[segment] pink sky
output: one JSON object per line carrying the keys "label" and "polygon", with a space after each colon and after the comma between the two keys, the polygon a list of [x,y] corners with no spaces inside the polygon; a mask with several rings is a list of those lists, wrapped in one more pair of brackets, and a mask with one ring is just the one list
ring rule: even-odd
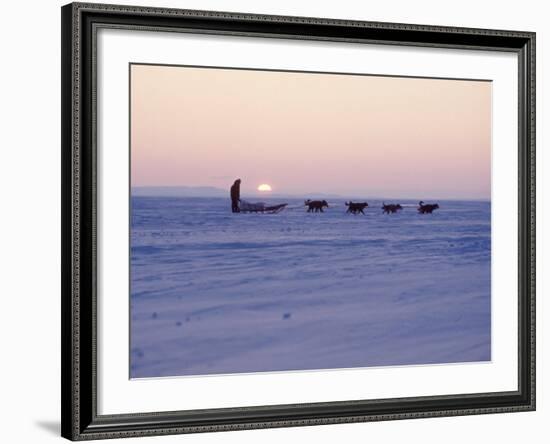
{"label": "pink sky", "polygon": [[138,65],[131,66],[131,186],[212,186],[227,189],[236,177],[243,179],[242,192],[250,192],[263,183],[269,183],[277,194],[309,194],[313,192],[370,197],[435,198],[490,199],[491,179],[491,82],[262,71]]}

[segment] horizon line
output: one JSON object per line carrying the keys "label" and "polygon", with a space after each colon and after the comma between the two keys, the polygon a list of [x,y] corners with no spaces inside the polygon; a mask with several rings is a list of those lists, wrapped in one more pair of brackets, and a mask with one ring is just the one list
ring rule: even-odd
{"label": "horizon line", "polygon": [[[327,192],[316,192],[295,194],[289,193],[273,193],[265,194],[257,192],[258,193],[240,193],[246,198],[288,198],[299,199],[316,198],[314,197],[329,199],[355,199],[392,200],[415,200],[420,199],[417,197],[406,197],[393,195],[389,196],[371,195],[361,196],[355,193],[350,193],[345,195]],[[183,198],[210,198],[229,199],[229,196],[209,195],[194,195],[190,196],[182,195],[151,194],[147,195],[135,195],[130,191],[130,197],[160,197]],[[458,197],[454,196],[444,197],[435,197],[428,195],[420,198],[422,200],[433,200],[437,199],[441,200],[470,201],[481,201],[490,202],[493,197]],[[132,190],[136,188],[180,188],[184,186],[139,186],[130,188]],[[215,187],[204,186],[207,188],[222,189]]]}

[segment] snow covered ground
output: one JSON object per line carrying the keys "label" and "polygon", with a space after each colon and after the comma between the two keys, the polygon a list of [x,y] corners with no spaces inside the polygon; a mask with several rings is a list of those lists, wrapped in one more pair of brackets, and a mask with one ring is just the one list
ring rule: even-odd
{"label": "snow covered ground", "polygon": [[491,360],[490,241],[490,202],[439,201],[441,208],[430,215],[418,215],[415,202],[402,200],[404,211],[392,215],[382,214],[381,201],[371,200],[364,216],[347,214],[343,200],[331,199],[324,213],[306,213],[302,199],[286,199],[290,208],[279,214],[231,214],[229,200],[222,198],[133,197],[131,236],[131,335],[130,372],[132,378],[147,377],[441,363]]}

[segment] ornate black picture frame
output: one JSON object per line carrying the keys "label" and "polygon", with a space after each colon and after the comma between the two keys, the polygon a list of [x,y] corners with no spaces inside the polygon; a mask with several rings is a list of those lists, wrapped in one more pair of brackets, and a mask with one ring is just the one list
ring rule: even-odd
{"label": "ornate black picture frame", "polygon": [[[62,437],[78,440],[323,424],[523,411],[535,410],[535,33],[527,32],[460,28],[298,17],[274,16],[78,3],[62,7],[62,333]],[[97,312],[96,227],[97,209],[96,116],[97,111],[95,72],[96,31],[98,27],[204,33],[279,38],[511,52],[517,55],[519,70],[519,135],[518,144],[519,176],[518,289],[518,391],[384,399],[211,409],[152,412],[135,414],[97,415],[98,386],[96,369],[97,337]]]}

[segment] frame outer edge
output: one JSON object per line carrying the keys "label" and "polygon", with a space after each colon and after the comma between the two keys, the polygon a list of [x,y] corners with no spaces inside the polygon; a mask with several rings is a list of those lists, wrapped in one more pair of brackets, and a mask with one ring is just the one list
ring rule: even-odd
{"label": "frame outer edge", "polygon": [[530,373],[531,397],[530,402],[532,410],[536,410],[536,305],[536,33],[531,33],[529,40],[529,54],[530,58],[529,69],[529,79],[530,83],[529,96],[530,102],[529,106],[530,118],[530,142],[529,146],[530,158],[529,170],[530,180],[530,237],[529,241],[530,251],[530,303],[530,338],[531,354]]}
{"label": "frame outer edge", "polygon": [[62,343],[62,395],[61,436],[71,440],[81,440],[80,389],[80,239],[80,99],[79,6],[73,3],[63,6],[61,10],[62,32],[62,58],[61,62],[62,82],[61,88],[62,100],[62,192]]}
{"label": "frame outer edge", "polygon": [[[523,411],[535,409],[535,262],[535,98],[535,33],[527,32],[369,22],[346,20],[261,15],[100,4],[74,3],[62,7],[62,139],[62,403],[62,436],[72,440],[81,440],[251,429],[273,427],[284,427],[419,418]],[[530,292],[524,296],[530,311],[524,314],[530,325],[524,327],[523,334],[529,335],[525,343],[530,359],[526,366],[528,372],[525,376],[531,396],[524,403],[505,407],[480,407],[452,410],[432,410],[419,412],[365,415],[344,417],[340,416],[308,419],[270,419],[266,421],[192,426],[160,425],[137,428],[123,422],[113,427],[103,428],[96,420],[94,412],[93,423],[83,424],[81,405],[88,401],[81,385],[87,382],[81,380],[81,326],[80,312],[81,282],[81,239],[80,235],[81,217],[81,112],[82,85],[81,47],[82,29],[81,16],[84,11],[125,14],[129,13],[147,15],[151,17],[169,15],[178,17],[211,18],[230,20],[285,22],[355,27],[367,27],[390,30],[408,30],[500,36],[505,36],[524,40],[525,64],[526,74],[523,85],[523,100],[527,101],[524,118],[528,126],[524,134],[526,162],[523,173],[528,175],[528,190],[523,190],[528,204],[527,213],[523,215],[528,221],[528,237],[523,247],[528,255],[529,270],[525,280]]]}
{"label": "frame outer edge", "polygon": [[61,133],[61,222],[61,265],[61,349],[61,435],[69,439],[72,435],[71,427],[72,407],[72,375],[70,369],[72,358],[70,351],[71,343],[69,335],[72,329],[70,319],[72,312],[72,307],[70,293],[70,288],[72,277],[67,271],[70,267],[70,251],[72,240],[69,232],[71,224],[71,198],[70,193],[71,185],[71,173],[72,169],[70,159],[71,118],[70,113],[72,88],[69,87],[71,74],[71,48],[70,41],[72,32],[70,17],[71,11],[67,12],[69,6],[63,6],[61,10]]}
{"label": "frame outer edge", "polygon": [[404,23],[397,23],[361,20],[315,17],[243,13],[235,11],[203,10],[160,7],[152,7],[133,5],[123,5],[104,3],[73,2],[74,7],[81,10],[100,11],[108,13],[137,14],[156,16],[190,17],[201,18],[212,18],[230,20],[254,20],[258,22],[281,22],[288,23],[356,27],[365,27],[392,30],[410,30],[443,33],[459,33],[473,35],[480,35],[503,36],[521,38],[529,38],[535,33],[527,31],[461,27],[455,26],[431,25]]}
{"label": "frame outer edge", "polygon": [[73,190],[72,223],[73,247],[72,253],[73,289],[73,333],[74,337],[73,344],[74,361],[73,366],[73,397],[72,440],[81,440],[81,433],[84,427],[82,423],[81,403],[86,401],[81,398],[81,352],[82,348],[80,308],[81,288],[80,250],[81,244],[80,234],[81,214],[81,159],[81,93],[81,57],[80,50],[82,32],[81,27],[81,7],[76,3],[72,3],[72,25],[73,29],[72,38],[72,88],[73,92],[72,113],[73,122],[72,149],[73,174],[72,181]]}

